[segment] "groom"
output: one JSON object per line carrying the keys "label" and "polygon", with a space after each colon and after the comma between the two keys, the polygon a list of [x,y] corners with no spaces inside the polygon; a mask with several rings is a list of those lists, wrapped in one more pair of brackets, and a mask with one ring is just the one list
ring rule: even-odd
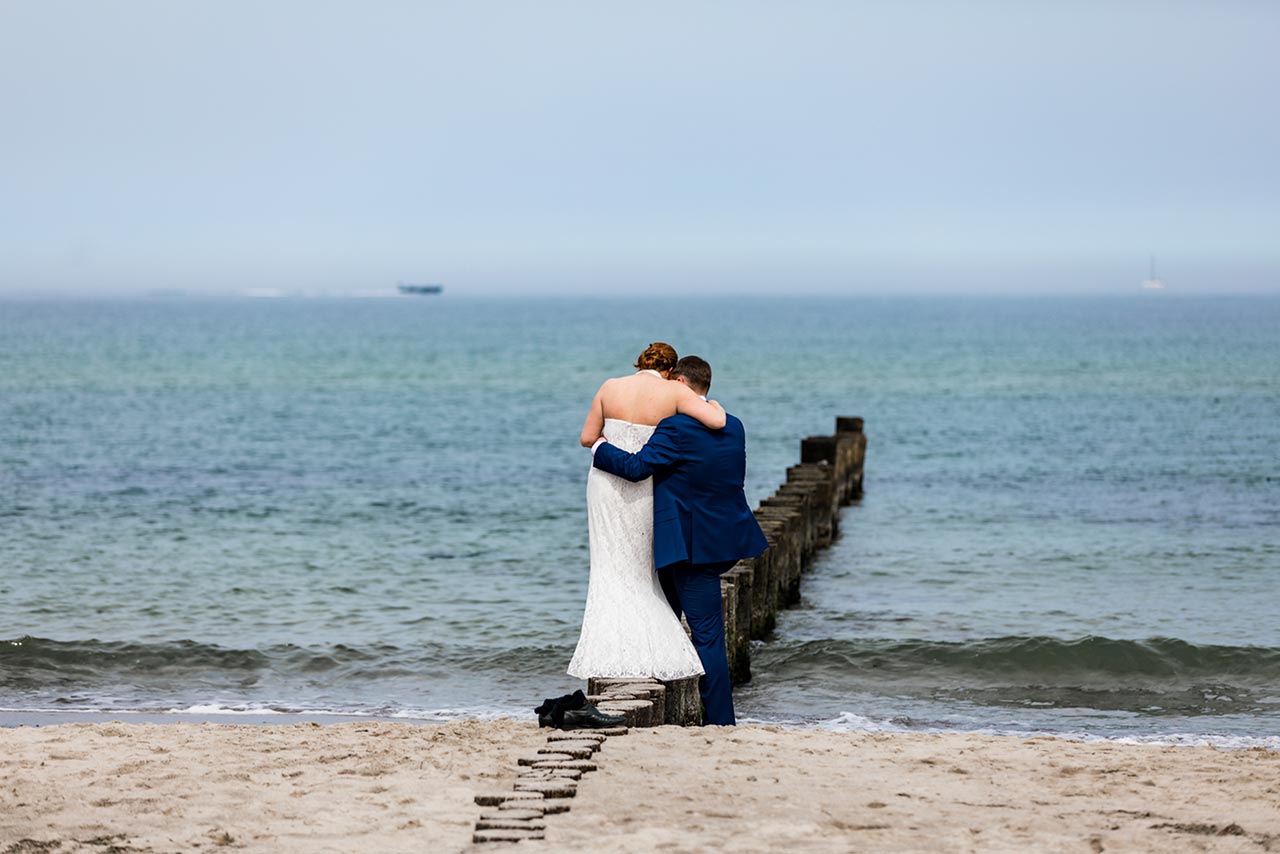
{"label": "groom", "polygon": [[[740,419],[728,414],[723,430],[711,430],[690,416],[678,414],[662,420],[641,450],[631,455],[600,439],[592,449],[595,467],[634,482],[654,477],[654,559],[664,593],[678,617],[683,612],[691,628],[693,641],[705,672],[700,682],[705,724],[732,726],[735,722],[726,650],[719,577],[740,559],[758,556],[768,544],[747,503],[743,490],[745,475],[745,433]],[[711,383],[711,365],[695,355],[680,359],[669,377],[685,384],[705,399]]]}

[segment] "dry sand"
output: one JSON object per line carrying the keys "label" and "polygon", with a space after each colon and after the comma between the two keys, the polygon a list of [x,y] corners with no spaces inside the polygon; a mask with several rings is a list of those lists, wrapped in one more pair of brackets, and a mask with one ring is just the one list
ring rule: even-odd
{"label": "dry sand", "polygon": [[[211,724],[79,724],[0,730],[0,853],[23,839],[63,842],[50,852],[171,852],[240,850],[258,852],[334,852],[376,854],[462,850],[468,846],[479,810],[473,799],[476,792],[512,787],[516,758],[545,743],[536,726],[511,722],[466,722],[440,726],[381,723],[332,725],[234,726]],[[18,847],[14,854],[47,850]]]}
{"label": "dry sand", "polygon": [[571,813],[548,820],[547,851],[906,852],[1063,852],[1280,851],[1280,752],[1221,751],[1210,748],[1142,746],[969,735],[848,734],[742,726],[731,731],[639,730],[607,744],[609,764],[583,786]]}
{"label": "dry sand", "polygon": [[[546,840],[521,843],[515,850],[533,852],[915,852],[1280,851],[1280,753],[1108,744],[961,735],[869,735],[754,727],[698,730],[664,727],[610,739],[597,756],[601,769],[584,777],[570,812],[548,817]],[[533,753],[548,733],[530,724],[464,722],[440,726],[382,723],[271,726],[86,724],[0,730],[0,854],[219,851],[279,852],[431,852],[508,850],[507,846],[472,846],[469,837],[481,809],[473,803],[475,793],[511,789],[518,757]]]}

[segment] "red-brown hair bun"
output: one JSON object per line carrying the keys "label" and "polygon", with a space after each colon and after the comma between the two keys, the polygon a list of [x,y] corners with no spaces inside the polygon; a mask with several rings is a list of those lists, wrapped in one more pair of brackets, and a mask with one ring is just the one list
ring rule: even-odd
{"label": "red-brown hair bun", "polygon": [[674,368],[678,360],[677,351],[670,345],[663,342],[655,342],[650,344],[638,358],[634,365],[637,370],[655,370],[661,373],[667,372]]}

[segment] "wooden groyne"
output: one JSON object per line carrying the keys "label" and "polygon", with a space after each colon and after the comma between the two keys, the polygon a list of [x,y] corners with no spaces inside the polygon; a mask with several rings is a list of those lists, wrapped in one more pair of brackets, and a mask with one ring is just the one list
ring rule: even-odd
{"label": "wooden groyne", "polygon": [[[750,640],[766,638],[775,626],[777,610],[799,602],[801,579],[819,549],[829,546],[840,533],[840,507],[861,497],[866,443],[862,418],[840,417],[834,435],[803,438],[799,464],[788,468],[786,481],[754,511],[770,546],[760,557],[741,561],[721,578],[721,594],[725,620],[727,657],[735,686],[751,679]],[[599,752],[609,738],[625,735],[628,727],[700,724],[701,708],[697,677],[666,682],[650,679],[589,678],[587,696],[603,712],[624,717],[628,726],[604,730],[552,731],[545,746],[518,760],[518,775],[510,790],[476,794],[475,802],[486,809],[475,824],[474,843],[507,843],[544,838],[548,816],[569,811],[583,775],[598,769]]]}
{"label": "wooden groyne", "polygon": [[[798,603],[802,576],[809,569],[817,552],[829,546],[840,534],[840,508],[862,496],[866,439],[862,417],[837,417],[833,435],[804,437],[800,444],[800,462],[787,470],[786,481],[754,511],[770,546],[761,556],[741,561],[722,576],[721,585],[728,663],[735,686],[751,679],[750,641],[767,637],[775,627],[778,610]],[[588,682],[587,697],[606,713],[625,716],[629,726],[694,725],[700,723],[700,703],[696,677],[664,682],[648,679],[591,678]]]}

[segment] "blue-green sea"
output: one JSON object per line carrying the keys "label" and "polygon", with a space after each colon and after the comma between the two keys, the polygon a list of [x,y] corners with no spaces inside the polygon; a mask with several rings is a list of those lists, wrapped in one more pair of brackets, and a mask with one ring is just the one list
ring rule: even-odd
{"label": "blue-green sea", "polygon": [[365,299],[240,298],[10,299],[0,301],[0,710],[353,713],[429,719],[531,714],[541,700],[581,686],[565,674],[585,599],[588,563],[584,494],[590,455],[576,443],[587,403],[603,378],[624,373],[647,343],[662,339],[713,363],[713,394],[747,425],[749,499],[771,494],[807,435],[832,432],[836,415],[863,415],[869,439],[865,498],[844,510],[842,537],[805,576],[802,605],[781,615],[775,636],[753,647],[754,680],[736,694],[741,719],[856,729],[967,730],[1280,746],[1280,298],[1187,298],[1162,293],[1123,298],[466,299],[454,296]]}

